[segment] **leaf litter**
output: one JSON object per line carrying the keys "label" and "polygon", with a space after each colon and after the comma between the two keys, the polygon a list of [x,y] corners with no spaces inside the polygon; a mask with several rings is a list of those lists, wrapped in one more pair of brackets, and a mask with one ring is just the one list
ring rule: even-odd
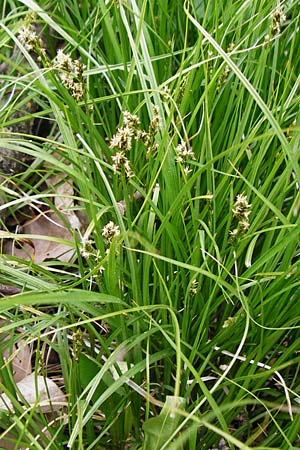
{"label": "leaf litter", "polygon": [[[15,232],[8,232],[1,230],[0,237],[4,238],[2,245],[2,253],[37,263],[41,263],[48,260],[54,260],[68,263],[73,257],[75,252],[74,233],[83,227],[75,212],[73,186],[64,174],[48,177],[47,186],[53,198],[53,208],[46,211],[31,207],[32,216],[23,223],[17,225]],[[34,435],[34,440],[39,440],[42,446],[45,438],[52,439],[48,430],[53,422],[64,417],[63,411],[67,403],[66,396],[55,381],[34,371],[31,364],[32,352],[31,346],[22,338],[15,342],[11,343],[12,335],[3,332],[3,324],[8,323],[0,319],[1,333],[1,341],[3,345],[2,356],[3,365],[0,372],[6,367],[11,369],[13,379],[15,383],[16,397],[12,398],[6,386],[5,393],[0,388],[0,416],[14,414],[15,401],[22,405],[24,412],[33,409],[38,414],[45,414],[52,419],[44,429],[37,416],[36,425],[42,430],[38,435]],[[9,450],[15,448],[17,435],[0,426],[0,447]],[[23,446],[23,442],[18,444],[20,449],[26,449],[30,442]],[[16,293],[10,290],[7,295]],[[14,337],[23,330],[18,331]],[[5,296],[5,290],[1,293]],[[1,377],[0,382],[4,383]]]}
{"label": "leaf litter", "polygon": [[[4,364],[0,369],[0,373],[6,368],[11,367],[13,380],[15,381],[16,394],[15,398],[0,389],[0,416],[13,414],[15,409],[14,405],[16,400],[23,406],[24,412],[33,409],[39,414],[45,414],[51,419],[61,416],[64,408],[67,404],[66,396],[57,384],[53,380],[48,377],[36,374],[32,369],[31,359],[32,357],[32,346],[22,338],[17,342],[11,343],[11,334],[2,331],[1,336],[1,342],[5,348],[1,356]],[[15,449],[16,436],[8,430],[4,428],[0,436],[0,447],[7,450]],[[41,433],[35,437],[35,441],[44,437],[51,439],[49,428],[53,422],[49,421],[46,429],[36,418],[36,424],[41,429]],[[7,322],[1,318],[0,325],[3,329]],[[22,333],[22,329],[18,329],[14,336]],[[0,377],[0,379],[2,385],[6,383]],[[27,445],[24,447],[17,447],[21,449],[26,449]],[[2,428],[2,420],[0,426]]]}
{"label": "leaf litter", "polygon": [[2,237],[6,237],[2,247],[2,252],[15,257],[29,261],[30,260],[36,263],[41,263],[47,260],[57,260],[63,262],[69,262],[72,258],[74,254],[74,232],[82,227],[81,223],[75,212],[74,201],[74,191],[72,183],[68,180],[64,181],[67,177],[63,174],[50,176],[47,180],[47,184],[48,188],[53,188],[54,194],[54,208],[46,212],[39,209],[37,214],[29,219],[23,224],[17,227],[15,233],[8,233],[2,232]]}

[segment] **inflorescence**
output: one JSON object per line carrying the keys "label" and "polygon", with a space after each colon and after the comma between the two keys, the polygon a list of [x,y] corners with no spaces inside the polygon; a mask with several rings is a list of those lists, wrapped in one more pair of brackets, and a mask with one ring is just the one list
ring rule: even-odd
{"label": "inflorescence", "polygon": [[250,217],[251,209],[252,205],[248,203],[247,196],[242,193],[237,195],[235,202],[233,206],[232,211],[234,217],[238,222],[237,227],[230,232],[231,237],[233,241],[242,236],[247,232],[250,226],[249,215]]}
{"label": "inflorescence", "polygon": [[47,54],[43,40],[37,33],[38,26],[35,23],[36,20],[35,15],[30,13],[25,18],[24,22],[19,31],[18,38],[27,50],[37,56],[37,58],[44,66],[58,70],[59,76],[62,83],[68,90],[72,96],[76,101],[80,101],[84,95],[84,76],[83,72],[86,67],[77,59],[73,60],[70,55],[65,53],[63,49],[58,49],[56,57],[54,58],[54,62],[51,62]]}
{"label": "inflorescence", "polygon": [[114,172],[117,173],[124,171],[126,177],[130,179],[134,174],[130,166],[130,162],[127,156],[132,149],[134,141],[142,141],[147,149],[147,154],[156,150],[157,150],[157,145],[154,141],[155,139],[155,135],[159,129],[160,125],[160,119],[158,107],[153,106],[153,116],[149,125],[148,131],[142,130],[140,127],[140,120],[138,116],[127,111],[123,111],[123,125],[117,129],[116,134],[111,139],[109,145],[110,150],[117,149],[116,153],[112,155],[113,167]]}

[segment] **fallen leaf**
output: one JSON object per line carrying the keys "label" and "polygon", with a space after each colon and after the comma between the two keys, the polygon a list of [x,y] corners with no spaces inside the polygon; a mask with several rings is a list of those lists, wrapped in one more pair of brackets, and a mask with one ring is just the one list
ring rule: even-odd
{"label": "fallen leaf", "polygon": [[[15,236],[15,241],[9,240],[5,241],[3,245],[3,253],[9,254],[27,260],[33,260],[36,264],[49,259],[57,259],[64,262],[69,262],[74,253],[73,235],[70,231],[64,224],[60,217],[54,211],[47,214],[42,214],[20,227],[21,234],[19,238],[17,233]],[[47,237],[39,240],[38,235]],[[26,239],[22,239],[22,234],[26,235]],[[29,235],[33,235],[29,239]]]}
{"label": "fallen leaf", "polygon": [[73,200],[74,193],[73,184],[73,180],[69,179],[66,181],[66,175],[61,173],[59,174],[50,176],[47,180],[48,187],[53,185],[53,190],[56,195],[54,198],[54,203],[56,208],[62,213],[64,217],[69,223],[72,229],[81,229],[81,224],[78,215],[74,211],[74,198]]}
{"label": "fallen leaf", "polygon": [[[9,433],[7,433],[5,437],[6,438],[0,438],[0,446],[1,450],[3,449],[8,450],[15,450],[16,446],[16,438],[13,434]],[[23,446],[18,448],[20,449],[18,450],[24,450],[27,448]]]}
{"label": "fallen leaf", "polygon": [[7,349],[3,352],[3,356],[5,360],[11,360],[12,364],[13,376],[15,382],[18,382],[28,375],[32,372],[31,358],[32,354],[30,346],[23,340],[21,340],[16,344],[14,344],[11,350]]}
{"label": "fallen leaf", "polygon": [[[0,319],[1,335],[0,334],[3,351],[2,349],[2,356],[5,362],[11,363],[14,381],[17,382],[32,372],[32,368],[31,361],[32,353],[31,346],[23,339],[21,339],[15,343],[10,340],[17,334],[21,337],[22,329],[13,330],[13,334],[5,329],[5,325],[9,325],[13,322],[2,319]],[[1,381],[1,375],[0,378]]]}
{"label": "fallen leaf", "polygon": [[21,289],[17,287],[10,285],[4,284],[0,284],[0,294],[4,296],[8,296],[17,294],[21,292]]}
{"label": "fallen leaf", "polygon": [[[17,393],[18,401],[22,402],[23,397],[28,406],[36,407],[38,406],[41,411],[45,413],[49,413],[53,411],[57,411],[63,408],[66,403],[66,396],[56,384],[55,382],[48,378],[39,375],[35,375],[35,373],[31,373],[16,384],[17,392],[20,392],[20,397]],[[6,394],[2,394],[0,400],[0,410],[8,411],[12,411],[14,410],[12,402]]]}
{"label": "fallen leaf", "polygon": [[[78,215],[74,212],[74,192],[72,180],[69,180],[65,174],[61,173],[56,175],[50,176],[47,180],[47,185],[54,196],[54,203],[57,213],[55,211],[43,212],[39,210],[40,214],[34,217],[18,228],[18,231],[12,240],[5,240],[3,244],[2,252],[26,260],[31,260],[36,263],[40,263],[46,260],[56,259],[63,262],[69,262],[74,254],[74,239],[72,230],[77,230],[83,228]],[[37,236],[42,236],[46,238],[40,239]],[[26,234],[26,238],[21,236]]]}

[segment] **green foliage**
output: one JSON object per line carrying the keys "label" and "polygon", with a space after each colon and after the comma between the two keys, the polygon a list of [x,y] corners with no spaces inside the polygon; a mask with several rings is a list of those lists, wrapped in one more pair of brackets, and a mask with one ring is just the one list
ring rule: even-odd
{"label": "green foliage", "polygon": [[[299,424],[299,233],[300,184],[299,153],[300,16],[298,0],[274,1],[142,1],[6,0],[0,5],[1,84],[0,147],[35,160],[20,172],[0,175],[0,221],[1,227],[0,288],[14,286],[20,293],[0,300],[0,314],[3,321],[0,339],[1,354],[20,340],[33,345],[33,369],[58,379],[69,401],[60,417],[49,421],[41,411],[18,404],[10,361],[0,356],[0,387],[13,401],[15,410],[1,418],[0,441],[9,429],[14,448],[44,448],[39,436],[41,423],[47,430],[47,448],[60,450],[67,447],[81,450],[104,449],[195,449],[234,448],[288,449],[300,447]],[[73,253],[69,260],[20,256],[17,250],[25,243],[32,247],[39,236],[18,227],[51,211],[69,235],[55,238],[45,232],[42,240],[66,245]],[[35,46],[32,50],[19,32],[30,19],[36,28],[46,54]],[[72,202],[67,214],[55,199],[66,197]],[[82,220],[82,228],[69,221],[71,212]],[[72,187],[71,193],[59,192],[66,179]],[[7,251],[6,242],[13,241],[12,251]],[[32,102],[38,106],[34,112],[28,105]],[[174,416],[172,407],[180,399]]]}
{"label": "green foliage", "polygon": [[144,424],[145,439],[143,449],[155,450],[162,449],[165,444],[174,433],[181,418],[180,414],[176,413],[176,409],[184,404],[184,399],[182,398],[167,396],[166,401],[159,415],[159,416],[148,419]]}

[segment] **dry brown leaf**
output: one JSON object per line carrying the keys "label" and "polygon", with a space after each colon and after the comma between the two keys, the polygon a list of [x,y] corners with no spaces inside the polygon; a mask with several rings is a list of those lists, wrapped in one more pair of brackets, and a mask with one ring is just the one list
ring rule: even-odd
{"label": "dry brown leaf", "polygon": [[32,372],[31,358],[32,354],[30,346],[23,340],[20,340],[17,344],[13,346],[12,350],[7,349],[3,352],[3,356],[5,360],[11,360],[12,364],[14,382],[18,382],[28,375]]}
{"label": "dry brown leaf", "polygon": [[[20,339],[18,342],[14,343],[10,341],[12,337],[11,333],[4,327],[13,323],[4,319],[0,317],[0,324],[1,332],[0,337],[3,347],[2,356],[4,361],[12,365],[13,377],[15,382],[17,382],[32,372],[32,367],[31,362],[32,352],[31,347],[24,339]],[[14,329],[12,333],[15,334],[16,332],[20,337],[23,329]],[[0,378],[1,381],[1,375]]]}
{"label": "dry brown leaf", "polygon": [[[71,230],[81,228],[81,223],[77,215],[74,211],[74,204],[73,197],[74,195],[73,182],[63,173],[51,176],[47,180],[48,187],[51,188],[54,195],[54,204],[61,216],[52,211],[38,215],[19,228],[18,233],[15,240],[5,240],[3,244],[3,253],[9,254],[25,260],[33,260],[36,264],[49,259],[57,259],[63,262],[69,262],[74,252],[74,242],[73,235]],[[26,235],[39,235],[54,239],[47,240],[30,237],[22,238],[21,234]],[[70,242],[70,244],[59,242],[55,238],[63,239]]]}
{"label": "dry brown leaf", "polygon": [[72,180],[63,181],[68,177],[64,174],[56,174],[58,175],[53,175],[47,178],[47,183],[48,187],[53,186],[53,192],[58,195],[54,199],[54,203],[57,209],[64,212],[66,214],[73,210],[74,204],[72,196],[74,195],[73,184]]}
{"label": "dry brown leaf", "polygon": [[73,180],[67,178],[65,174],[60,173],[52,176],[47,179],[47,186],[54,186],[54,191],[57,195],[54,199],[54,203],[56,208],[63,214],[65,219],[69,222],[71,228],[76,229],[80,229],[81,225],[80,221],[77,215],[74,211],[74,203],[73,199],[74,193],[73,184]]}
{"label": "dry brown leaf", "polygon": [[[10,450],[15,450],[15,445],[16,447],[15,441],[16,443],[16,438],[13,434],[9,433],[7,433],[4,438],[0,438],[0,447],[1,449]],[[25,447],[19,447],[19,450],[24,450],[27,448]]]}
{"label": "dry brown leaf", "polygon": [[[17,390],[21,393],[21,398],[17,397],[20,402],[22,397],[30,406],[34,407],[38,406],[41,411],[45,413],[49,413],[53,411],[57,411],[63,408],[66,403],[66,396],[56,384],[50,379],[39,375],[35,375],[35,373],[31,373],[16,384]],[[13,411],[13,405],[7,394],[1,394],[0,403],[0,410],[9,411]]]}
{"label": "dry brown leaf", "polygon": [[[46,236],[53,239],[49,240],[36,238],[35,237],[31,238],[22,239],[22,235],[18,240],[18,235],[16,235],[16,241],[5,241],[3,245],[3,253],[10,254],[26,260],[32,260],[36,263],[42,262],[48,259],[57,259],[64,262],[68,262],[74,253],[73,242],[73,235],[63,223],[56,213],[50,212],[51,213],[41,215],[20,227],[20,232],[25,235],[35,235]],[[54,240],[57,238],[62,239],[70,242],[70,245]]]}

